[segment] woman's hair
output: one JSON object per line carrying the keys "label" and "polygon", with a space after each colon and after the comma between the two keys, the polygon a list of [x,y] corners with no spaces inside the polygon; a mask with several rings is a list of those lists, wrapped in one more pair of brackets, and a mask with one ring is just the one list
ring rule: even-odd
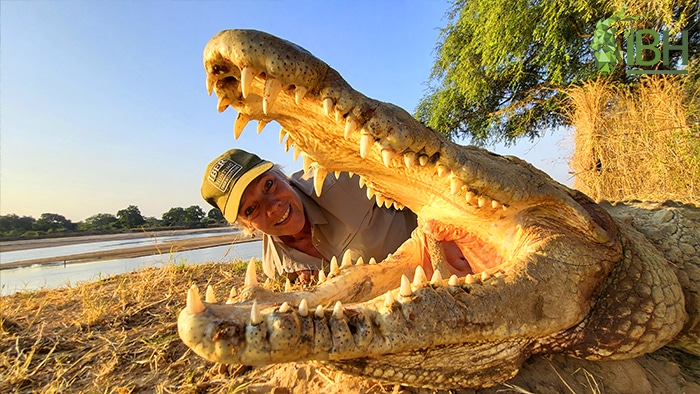
{"label": "woman's hair", "polygon": [[[277,176],[277,178],[285,182],[289,183],[289,179],[283,170],[282,166],[278,164],[274,164],[272,168],[269,169],[266,173],[271,173]],[[242,233],[247,236],[252,236],[255,231],[251,231],[249,227],[244,225],[240,222],[240,218],[232,224],[240,228]]]}

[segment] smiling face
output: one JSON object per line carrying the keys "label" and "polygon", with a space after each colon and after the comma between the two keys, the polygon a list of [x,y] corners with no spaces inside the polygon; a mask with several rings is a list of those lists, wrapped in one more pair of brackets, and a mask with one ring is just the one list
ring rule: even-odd
{"label": "smiling face", "polygon": [[297,193],[291,186],[285,177],[275,171],[268,171],[251,182],[245,190],[240,203],[237,222],[249,228],[253,228],[273,236],[293,236],[302,231],[305,223],[305,215],[301,199]]}

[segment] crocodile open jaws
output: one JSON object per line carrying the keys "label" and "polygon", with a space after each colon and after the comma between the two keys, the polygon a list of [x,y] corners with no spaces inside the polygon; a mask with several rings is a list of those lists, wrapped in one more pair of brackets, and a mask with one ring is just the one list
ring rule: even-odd
{"label": "crocodile open jaws", "polygon": [[[297,45],[257,30],[226,30],[214,36],[203,51],[208,90],[217,93],[219,112],[231,105],[239,113],[233,128],[237,137],[249,121],[257,119],[260,128],[274,119],[282,126],[280,141],[303,157],[304,168],[321,180],[329,173],[341,171],[355,172],[379,205],[409,208],[419,216],[419,228],[396,252],[379,263],[333,258],[330,276],[311,291],[275,293],[260,287],[251,274],[239,296],[218,304],[210,292],[202,302],[195,286],[189,291],[186,308],[179,314],[179,337],[200,356],[216,362],[258,365],[303,360],[319,360],[350,373],[407,385],[440,388],[471,388],[492,386],[513,377],[527,358],[536,353],[559,353],[592,360],[632,358],[671,344],[700,355],[697,290],[700,273],[700,213],[692,206],[639,203],[600,206],[581,193],[563,186],[522,160],[497,155],[476,147],[456,145],[420,123],[399,107],[365,97],[343,80],[339,73]],[[469,264],[459,275],[452,275],[441,254],[429,252],[441,241],[455,241]]]}

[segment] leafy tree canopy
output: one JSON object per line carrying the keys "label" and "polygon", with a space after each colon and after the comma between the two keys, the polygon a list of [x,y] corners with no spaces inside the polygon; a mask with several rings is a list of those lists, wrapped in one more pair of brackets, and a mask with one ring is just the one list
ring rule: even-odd
{"label": "leafy tree canopy", "polygon": [[69,220],[62,215],[57,214],[53,213],[42,213],[38,219],[33,223],[33,229],[39,231],[71,231],[75,230],[77,226]]}
{"label": "leafy tree canopy", "polygon": [[115,225],[120,228],[136,228],[145,224],[145,220],[140,211],[138,207],[133,205],[130,205],[126,208],[118,211],[116,215],[117,219],[118,219]]}
{"label": "leafy tree canopy", "polygon": [[[670,29],[673,35],[670,43],[678,45],[681,30],[687,30],[691,63],[697,62],[700,33],[697,0],[670,0],[655,2],[640,0],[534,0],[455,0],[448,16],[450,22],[441,32],[436,50],[437,56],[427,93],[418,105],[416,116],[428,126],[450,137],[469,137],[476,143],[511,141],[524,136],[534,139],[548,128],[566,124],[562,106],[563,89],[570,85],[599,76],[590,44],[598,21],[615,15],[626,6],[626,15],[641,17],[634,21],[635,28]],[[623,62],[610,77],[621,84],[636,81],[625,75]],[[623,29],[617,29],[618,41],[624,48]]]}
{"label": "leafy tree canopy", "polygon": [[81,230],[86,231],[101,231],[113,229],[113,226],[118,220],[116,216],[112,214],[104,213],[100,213],[87,218],[79,226]]}

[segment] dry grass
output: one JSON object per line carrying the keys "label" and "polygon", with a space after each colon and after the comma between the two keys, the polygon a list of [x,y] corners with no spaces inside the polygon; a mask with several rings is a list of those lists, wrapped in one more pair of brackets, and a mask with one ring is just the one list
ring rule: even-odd
{"label": "dry grass", "polygon": [[586,193],[594,199],[622,200],[637,199],[663,201],[669,199],[697,203],[700,199],[700,125],[690,123],[700,116],[696,103],[700,98],[697,91],[692,98],[684,91],[683,78],[655,77],[644,77],[639,87],[633,91],[608,84],[602,80],[587,83],[569,90],[570,108],[569,116],[575,131],[575,150],[570,163],[576,177],[574,187]]}

